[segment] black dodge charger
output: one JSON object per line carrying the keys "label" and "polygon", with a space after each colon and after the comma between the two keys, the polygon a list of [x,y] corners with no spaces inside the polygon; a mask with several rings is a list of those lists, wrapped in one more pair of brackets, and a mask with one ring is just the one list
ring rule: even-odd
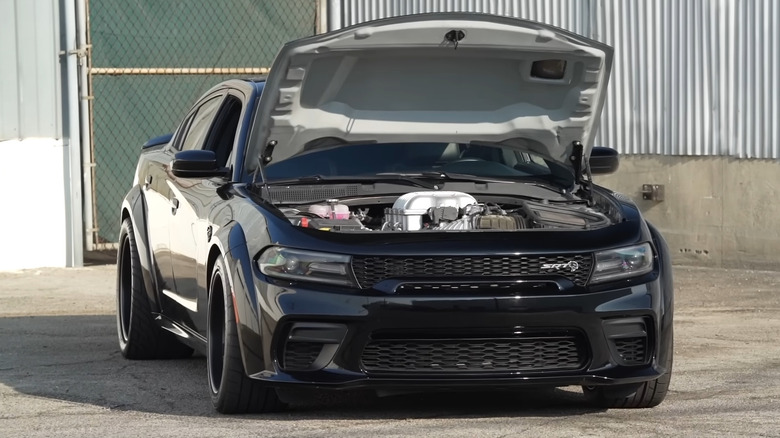
{"label": "black dodge charger", "polygon": [[173,133],[144,144],[133,185],[122,204],[118,263],[117,324],[121,353],[129,359],[177,358],[199,351],[207,357],[208,386],[216,410],[225,413],[273,411],[283,406],[278,393],[301,384],[323,389],[365,388],[396,391],[581,385],[586,398],[603,407],[651,408],[664,400],[671,377],[673,348],[673,289],[669,255],[663,239],[629,199],[592,183],[592,175],[617,170],[616,151],[592,146],[612,63],[612,48],[566,31],[534,22],[477,14],[428,14],[380,20],[288,43],[281,49],[267,78],[225,81],[203,94]]}

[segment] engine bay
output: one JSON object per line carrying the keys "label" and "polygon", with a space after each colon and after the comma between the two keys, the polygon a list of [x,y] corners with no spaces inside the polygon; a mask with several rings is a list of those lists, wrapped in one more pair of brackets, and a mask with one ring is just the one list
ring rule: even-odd
{"label": "engine bay", "polygon": [[583,202],[567,203],[552,203],[542,200],[517,199],[510,202],[481,202],[470,194],[452,191],[420,191],[407,193],[396,198],[392,204],[367,198],[353,198],[346,200],[333,199],[311,204],[279,208],[293,225],[325,231],[344,232],[412,232],[441,231],[512,231],[536,229],[564,229],[581,230],[602,228],[616,222],[614,210],[597,204],[592,207]]}

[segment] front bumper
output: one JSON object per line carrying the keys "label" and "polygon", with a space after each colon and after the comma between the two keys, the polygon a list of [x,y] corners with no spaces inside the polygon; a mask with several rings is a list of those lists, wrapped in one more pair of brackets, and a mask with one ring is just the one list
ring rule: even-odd
{"label": "front bumper", "polygon": [[664,307],[662,279],[656,278],[646,283],[583,294],[530,296],[425,296],[367,295],[319,290],[306,287],[270,284],[255,278],[260,331],[241,330],[245,367],[250,376],[276,386],[305,384],[336,389],[357,388],[445,388],[590,385],[635,383],[654,379],[665,373],[666,355],[671,353],[671,314]]}

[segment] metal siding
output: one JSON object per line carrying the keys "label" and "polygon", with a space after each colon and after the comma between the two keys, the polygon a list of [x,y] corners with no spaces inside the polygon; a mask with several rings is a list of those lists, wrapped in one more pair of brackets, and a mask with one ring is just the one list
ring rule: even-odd
{"label": "metal siding", "polygon": [[335,29],[374,19],[413,13],[459,11],[482,12],[536,20],[562,27],[607,43],[615,47],[615,61],[604,111],[596,140],[597,144],[611,146],[626,154],[703,155],[725,155],[743,158],[780,158],[780,3],[775,0],[525,0],[492,1],[488,0],[329,0],[329,29]]}
{"label": "metal siding", "polygon": [[2,62],[0,68],[0,140],[34,137],[55,138],[62,138],[59,60],[59,36],[58,9],[56,0],[0,0],[0,55],[9,62]]}
{"label": "metal siding", "polygon": [[780,158],[780,138],[778,134],[780,91],[778,80],[780,73],[780,8],[774,0],[636,0],[616,2],[602,0],[594,4],[594,37],[616,47],[615,67],[597,141],[631,154],[704,155],[726,155],[744,158]]}
{"label": "metal siding", "polygon": [[618,2],[600,1],[594,4],[594,37],[615,47],[615,64],[597,142],[630,154],[703,155],[729,154],[727,136],[719,129],[723,121],[718,113],[732,105],[719,84],[729,80],[728,75],[723,75],[723,63],[728,64],[726,45],[720,40],[723,12],[716,2],[705,0],[667,0],[645,1],[632,0]]}
{"label": "metal siding", "polygon": [[543,22],[570,30],[585,35],[589,34],[588,21],[589,1],[585,0],[329,0],[329,12],[328,29],[333,30],[372,20],[402,15],[437,12],[477,12],[516,17]]}

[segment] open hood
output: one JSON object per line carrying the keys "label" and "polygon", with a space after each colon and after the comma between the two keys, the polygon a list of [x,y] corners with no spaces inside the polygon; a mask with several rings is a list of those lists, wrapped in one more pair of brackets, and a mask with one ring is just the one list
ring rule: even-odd
{"label": "open hood", "polygon": [[[603,102],[612,62],[612,49],[608,46],[561,29],[540,23],[492,15],[461,13],[435,13],[404,16],[364,23],[344,29],[291,42],[285,45],[275,59],[259,104],[250,154],[265,163],[281,161],[312,150],[359,142],[486,142],[510,145],[539,154],[570,167],[583,165],[589,155]],[[583,143],[582,162],[572,164],[573,142]]]}

